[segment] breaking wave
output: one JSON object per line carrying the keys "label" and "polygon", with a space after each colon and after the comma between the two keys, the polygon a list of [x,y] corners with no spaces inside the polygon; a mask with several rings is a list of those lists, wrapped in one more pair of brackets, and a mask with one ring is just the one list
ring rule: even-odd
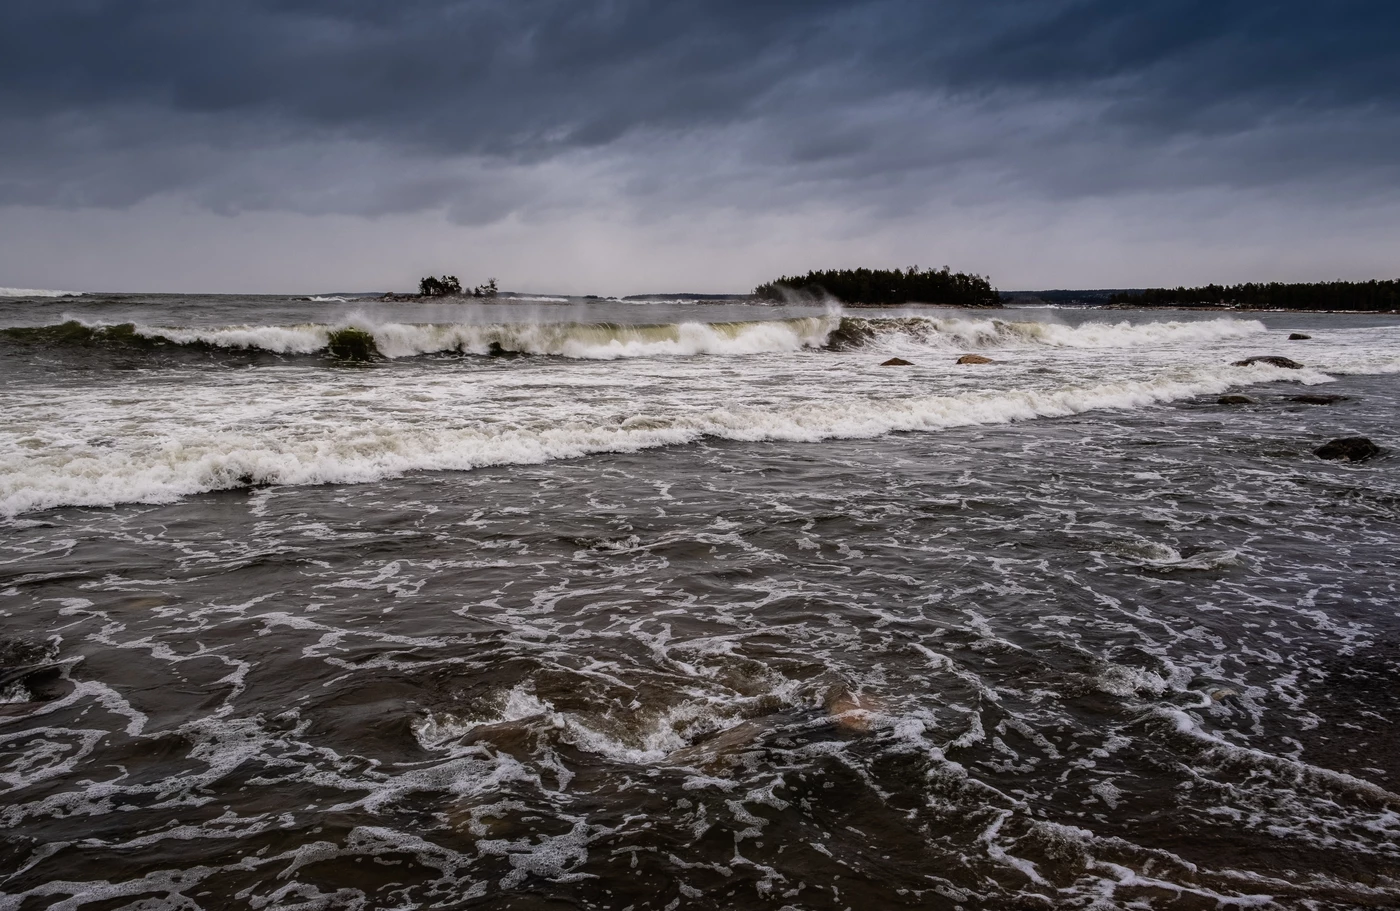
{"label": "breaking wave", "polygon": [[78,292],[43,289],[31,289],[0,287],[0,297],[35,298],[48,298],[77,297],[82,296],[84,292]]}
{"label": "breaking wave", "polygon": [[1266,331],[1262,323],[1251,320],[1220,319],[1188,322],[1062,324],[991,319],[907,317],[872,318],[832,315],[786,319],[727,322],[685,322],[664,324],[574,323],[419,324],[354,320],[339,325],[317,324],[207,327],[164,327],[132,324],[91,325],[74,320],[52,326],[0,329],[0,337],[26,344],[158,348],[186,346],[191,348],[258,351],[281,355],[340,355],[338,341],[350,334],[362,340],[366,356],[394,359],[434,354],[491,355],[533,355],[596,360],[643,357],[780,353],[806,349],[907,348],[910,344],[942,350],[985,349],[1003,347],[1128,348],[1237,339]]}
{"label": "breaking wave", "polygon": [[1198,321],[1131,323],[1124,321],[1116,323],[1088,322],[1075,326],[1052,322],[1018,321],[993,318],[981,319],[915,317],[866,318],[842,317],[832,336],[832,347],[860,347],[895,340],[908,340],[950,348],[987,348],[1025,346],[1043,346],[1065,348],[1130,348],[1194,342],[1200,343],[1241,338],[1267,331],[1264,324],[1256,320],[1240,320],[1225,318]]}

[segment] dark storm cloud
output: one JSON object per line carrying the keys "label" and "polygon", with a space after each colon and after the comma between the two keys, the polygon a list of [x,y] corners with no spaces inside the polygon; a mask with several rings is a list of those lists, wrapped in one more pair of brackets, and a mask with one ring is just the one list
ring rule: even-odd
{"label": "dark storm cloud", "polygon": [[592,205],[613,194],[666,205],[778,206],[812,191],[857,197],[867,205],[918,206],[931,185],[996,186],[1055,198],[1209,186],[1287,185],[1300,192],[1365,174],[1393,176],[1400,129],[1400,6],[1378,2],[1036,0],[683,2],[540,0],[222,0],[17,0],[0,6],[0,203],[120,206],[172,190],[218,211],[254,208],[373,213],[445,207],[459,220],[476,221],[548,205]]}

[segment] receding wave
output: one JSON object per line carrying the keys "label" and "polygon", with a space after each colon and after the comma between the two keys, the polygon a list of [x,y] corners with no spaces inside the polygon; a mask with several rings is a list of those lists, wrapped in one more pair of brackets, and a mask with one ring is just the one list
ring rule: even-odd
{"label": "receding wave", "polygon": [[232,429],[199,435],[177,446],[139,437],[101,448],[87,447],[48,454],[27,453],[9,464],[0,463],[0,516],[62,506],[108,506],[132,502],[168,502],[196,493],[264,484],[299,485],[370,482],[419,470],[467,470],[511,464],[533,464],[606,452],[632,452],[714,438],[741,441],[817,442],[822,440],[873,438],[893,432],[913,432],[1071,415],[1094,410],[1139,408],[1223,391],[1234,385],[1286,377],[1290,371],[1270,366],[1203,368],[1186,374],[1045,390],[1025,389],[888,399],[811,400],[784,407],[721,406],[704,412],[638,414],[617,423],[581,420],[524,422],[511,425],[411,426],[386,422],[356,422],[299,432],[282,427]]}
{"label": "receding wave", "polygon": [[992,319],[909,317],[874,318],[828,315],[774,320],[723,322],[686,322],[645,325],[610,323],[558,323],[434,324],[350,322],[336,325],[318,324],[206,327],[168,327],[127,324],[96,326],[72,320],[59,325],[0,330],[0,337],[29,344],[159,348],[178,346],[205,349],[261,351],[281,355],[327,355],[333,357],[397,359],[431,354],[496,355],[537,355],[599,360],[620,358],[777,353],[807,349],[906,348],[911,345],[950,350],[1008,347],[1129,348],[1238,339],[1266,331],[1262,322],[1224,318],[1190,322],[1110,323],[1090,322],[1077,325]]}
{"label": "receding wave", "polygon": [[84,292],[79,292],[45,289],[32,289],[0,287],[0,297],[42,298],[81,297]]}

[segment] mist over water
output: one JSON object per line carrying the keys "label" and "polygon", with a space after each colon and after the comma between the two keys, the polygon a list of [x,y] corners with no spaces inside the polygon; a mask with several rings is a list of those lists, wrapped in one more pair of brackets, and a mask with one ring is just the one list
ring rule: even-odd
{"label": "mist over water", "polygon": [[[1312,447],[1355,433],[1395,446],[1400,326],[1389,317],[1108,311],[832,311],[739,304],[536,301],[462,307],[262,298],[97,297],[0,300],[0,823],[0,908],[1218,908],[1380,908],[1400,905],[1400,698],[1389,682],[1400,669],[1400,493],[1391,456],[1356,465],[1319,461]],[[332,334],[349,327],[372,336],[375,356],[352,364],[330,350]],[[1287,354],[1304,369],[1232,365],[1256,354]],[[1347,397],[1325,407],[1292,400],[1319,391]],[[962,352],[991,356],[993,365],[955,366]],[[1217,405],[1224,392],[1246,393],[1254,404]]]}

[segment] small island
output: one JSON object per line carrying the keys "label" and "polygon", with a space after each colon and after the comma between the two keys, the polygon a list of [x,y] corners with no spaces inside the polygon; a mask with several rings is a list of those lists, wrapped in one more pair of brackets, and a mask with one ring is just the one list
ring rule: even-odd
{"label": "small island", "polygon": [[444,275],[440,277],[430,275],[420,279],[418,294],[399,294],[392,292],[386,293],[380,300],[398,302],[417,301],[425,299],[452,298],[494,299],[499,296],[497,281],[494,277],[468,291],[464,291],[459,279],[454,275]]}
{"label": "small island", "polygon": [[834,299],[848,305],[876,307],[913,303],[958,307],[996,308],[1001,306],[999,291],[993,288],[988,277],[974,274],[953,273],[947,265],[938,270],[910,266],[907,270],[874,270],[866,268],[843,270],[812,271],[802,276],[786,276],[758,286],[752,294],[756,298],[769,301]]}

